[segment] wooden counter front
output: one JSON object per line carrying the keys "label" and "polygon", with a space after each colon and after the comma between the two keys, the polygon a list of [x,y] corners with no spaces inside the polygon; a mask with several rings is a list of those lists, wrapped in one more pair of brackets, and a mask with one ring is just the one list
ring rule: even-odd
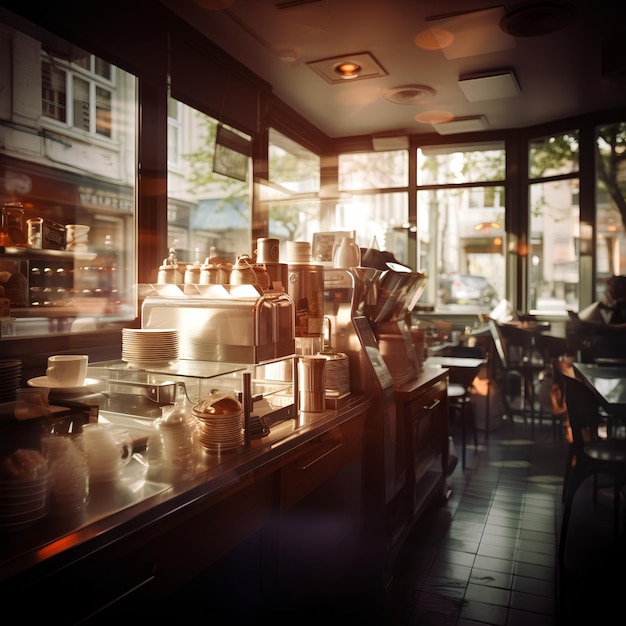
{"label": "wooden counter front", "polygon": [[[27,606],[29,619],[57,617],[64,623],[105,623],[140,611],[145,618],[155,606],[156,616],[163,616],[167,606],[176,606],[188,587],[198,584],[215,563],[217,571],[235,554],[245,553],[245,575],[258,570],[255,582],[256,601],[284,603],[282,582],[289,581],[289,588],[297,588],[300,581],[320,586],[322,573],[358,560],[358,542],[345,542],[346,537],[359,537],[361,517],[363,435],[369,402],[359,396],[341,410],[300,415],[296,429],[279,441],[221,455],[212,467],[188,479],[105,514],[89,514],[82,522],[50,517],[19,533],[0,533],[0,580],[4,609],[22,612]],[[315,502],[314,510],[327,510],[326,527],[307,526],[307,533],[300,535],[298,511],[305,511]],[[228,600],[224,592],[210,586],[203,591],[203,600],[215,608]],[[313,555],[302,547],[306,545],[317,545]],[[336,551],[340,546],[347,546],[341,555]],[[298,550],[298,559],[290,557]]]}

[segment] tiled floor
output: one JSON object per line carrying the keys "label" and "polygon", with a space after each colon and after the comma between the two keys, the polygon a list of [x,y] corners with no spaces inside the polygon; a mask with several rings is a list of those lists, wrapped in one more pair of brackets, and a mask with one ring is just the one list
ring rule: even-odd
{"label": "tiled floor", "polygon": [[626,557],[613,543],[610,503],[602,493],[598,507],[593,505],[589,485],[585,484],[577,497],[568,543],[566,578],[557,567],[557,550],[560,521],[562,483],[567,451],[565,443],[553,443],[552,426],[546,423],[536,428],[534,440],[529,426],[520,420],[505,420],[491,435],[487,446],[484,442],[484,432],[480,433],[478,452],[469,447],[465,472],[459,464],[449,479],[452,495],[445,505],[431,506],[419,520],[396,562],[388,593],[386,625],[442,625],[551,626],[555,624],[580,623],[585,617],[600,625],[617,607],[626,612],[626,577],[617,567],[626,572]]}

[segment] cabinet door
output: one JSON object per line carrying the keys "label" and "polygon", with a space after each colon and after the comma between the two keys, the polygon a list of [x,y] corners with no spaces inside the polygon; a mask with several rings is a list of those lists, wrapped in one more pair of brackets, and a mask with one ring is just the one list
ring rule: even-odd
{"label": "cabinet door", "polygon": [[347,599],[351,590],[360,588],[359,577],[363,569],[358,565],[365,556],[361,548],[362,498],[362,459],[364,424],[364,416],[360,416],[330,431],[309,445],[280,471],[281,512],[276,522],[277,562],[277,581],[274,604],[282,610],[309,610]]}
{"label": "cabinet door", "polygon": [[442,484],[447,472],[448,452],[447,383],[444,379],[425,389],[423,394],[410,403],[406,417],[408,421],[410,434],[408,456],[409,454],[410,481],[413,493],[413,512],[417,512],[427,500],[434,495],[433,491]]}

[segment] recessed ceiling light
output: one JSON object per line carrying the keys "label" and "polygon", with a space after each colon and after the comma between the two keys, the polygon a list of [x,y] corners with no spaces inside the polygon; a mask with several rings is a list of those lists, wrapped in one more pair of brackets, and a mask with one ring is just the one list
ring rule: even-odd
{"label": "recessed ceiling light", "polygon": [[361,52],[352,54],[323,59],[307,62],[308,66],[328,82],[332,84],[344,83],[346,78],[353,80],[360,80],[368,78],[374,78],[386,76],[387,72],[369,52]]}
{"label": "recessed ceiling light", "polygon": [[431,87],[423,85],[405,85],[387,89],[384,93],[384,97],[389,101],[396,104],[405,104],[410,105],[415,104],[422,100],[436,95],[436,91]]}
{"label": "recessed ceiling light", "polygon": [[472,132],[484,130],[489,127],[487,120],[484,116],[468,116],[454,119],[444,123],[433,123],[433,126],[439,135],[444,135]]}
{"label": "recessed ceiling light", "polygon": [[334,66],[333,69],[341,78],[346,79],[352,79],[357,78],[362,70],[362,68],[359,64],[349,61],[340,63]]}

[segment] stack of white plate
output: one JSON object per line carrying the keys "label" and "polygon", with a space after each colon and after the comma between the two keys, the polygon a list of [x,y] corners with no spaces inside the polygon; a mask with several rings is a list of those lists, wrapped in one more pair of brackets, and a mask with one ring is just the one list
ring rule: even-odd
{"label": "stack of white plate", "polygon": [[47,514],[50,475],[47,468],[47,462],[36,450],[20,449],[2,460],[2,479],[0,479],[0,530],[9,531],[17,531],[28,527]]}
{"label": "stack of white plate", "polygon": [[20,385],[22,369],[22,364],[21,360],[7,360],[0,360],[0,403],[13,402],[16,396],[16,390]]}
{"label": "stack of white plate", "polygon": [[195,441],[203,448],[209,451],[222,451],[234,449],[243,444],[244,439],[243,420],[243,412],[239,403],[234,397],[226,396],[219,396],[208,401],[204,401],[192,409],[195,421]]}
{"label": "stack of white plate", "polygon": [[179,358],[179,331],[175,329],[139,329],[123,328],[122,333],[122,360],[132,366],[141,368],[145,367],[166,365]]}

